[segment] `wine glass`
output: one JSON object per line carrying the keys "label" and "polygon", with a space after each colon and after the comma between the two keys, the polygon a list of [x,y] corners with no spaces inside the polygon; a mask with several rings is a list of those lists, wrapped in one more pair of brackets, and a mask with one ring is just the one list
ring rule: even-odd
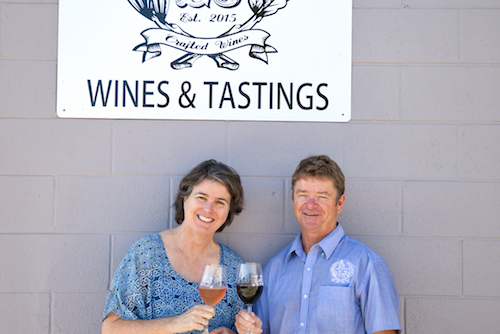
{"label": "wine glass", "polygon": [[260,263],[250,262],[245,263],[240,263],[238,266],[236,282],[238,295],[246,305],[249,313],[251,313],[253,304],[258,300],[262,293],[264,282],[263,284],[262,268]]}
{"label": "wine glass", "polygon": [[[227,288],[227,271],[226,266],[218,264],[220,265],[206,265],[201,276],[199,283],[199,292],[202,299],[206,305],[214,306],[220,302],[223,298],[226,292]],[[202,333],[209,333],[207,324],[204,329]]]}

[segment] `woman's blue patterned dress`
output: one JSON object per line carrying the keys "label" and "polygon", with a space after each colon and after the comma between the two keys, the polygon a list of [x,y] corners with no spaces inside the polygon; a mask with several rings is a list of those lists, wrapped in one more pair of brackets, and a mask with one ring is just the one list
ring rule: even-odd
{"label": "woman's blue patterned dress", "polygon": [[[203,304],[198,291],[198,282],[191,282],[180,276],[173,268],[168,258],[160,235],[156,233],[143,238],[135,242],[130,248],[115,273],[103,314],[103,320],[109,312],[113,312],[122,319],[129,320],[141,319],[145,320],[177,316],[184,313],[197,304]],[[236,253],[226,246],[220,245],[221,258],[220,263],[227,267],[228,283],[227,291],[222,301],[215,306],[216,313],[209,323],[209,331],[221,327],[227,327],[236,331],[234,324],[236,314],[244,307],[237,294],[236,287],[236,273],[238,264],[244,261]],[[186,333],[201,333],[196,331]]]}

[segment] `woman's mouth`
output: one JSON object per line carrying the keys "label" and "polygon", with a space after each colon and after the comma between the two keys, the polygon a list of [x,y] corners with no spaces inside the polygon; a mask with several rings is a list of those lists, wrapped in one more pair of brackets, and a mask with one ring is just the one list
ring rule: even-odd
{"label": "woman's mouth", "polygon": [[201,215],[197,215],[198,218],[204,222],[209,223],[213,222],[215,220],[212,218],[206,217]]}

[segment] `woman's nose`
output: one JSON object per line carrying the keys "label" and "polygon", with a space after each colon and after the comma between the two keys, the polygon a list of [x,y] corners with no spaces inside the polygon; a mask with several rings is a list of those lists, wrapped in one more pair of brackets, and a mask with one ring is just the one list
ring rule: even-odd
{"label": "woman's nose", "polygon": [[204,210],[207,211],[211,211],[213,206],[213,203],[210,201],[208,201],[204,203]]}

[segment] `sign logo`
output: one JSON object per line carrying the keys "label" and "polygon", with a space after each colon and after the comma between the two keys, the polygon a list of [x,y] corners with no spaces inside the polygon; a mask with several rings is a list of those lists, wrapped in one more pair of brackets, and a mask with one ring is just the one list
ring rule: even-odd
{"label": "sign logo", "polygon": [[176,70],[193,67],[195,61],[204,56],[210,57],[216,63],[217,67],[236,71],[240,65],[236,60],[230,58],[226,53],[239,48],[249,47],[249,56],[262,61],[268,64],[268,53],[277,53],[276,49],[266,43],[270,35],[267,31],[253,28],[265,18],[274,14],[286,7],[288,0],[251,0],[247,2],[240,0],[128,0],[137,12],[155,23],[157,27],[144,30],[141,34],[146,41],[136,46],[133,51],[143,52],[142,62],[160,56],[167,47],[183,51],[184,55],[171,62],[171,67]]}
{"label": "sign logo", "polygon": [[341,261],[336,262],[331,266],[330,271],[330,272],[332,276],[332,282],[337,283],[345,284],[349,284],[352,276],[354,275],[354,265],[348,261],[346,259],[346,263],[344,263],[344,260],[339,260]]}

